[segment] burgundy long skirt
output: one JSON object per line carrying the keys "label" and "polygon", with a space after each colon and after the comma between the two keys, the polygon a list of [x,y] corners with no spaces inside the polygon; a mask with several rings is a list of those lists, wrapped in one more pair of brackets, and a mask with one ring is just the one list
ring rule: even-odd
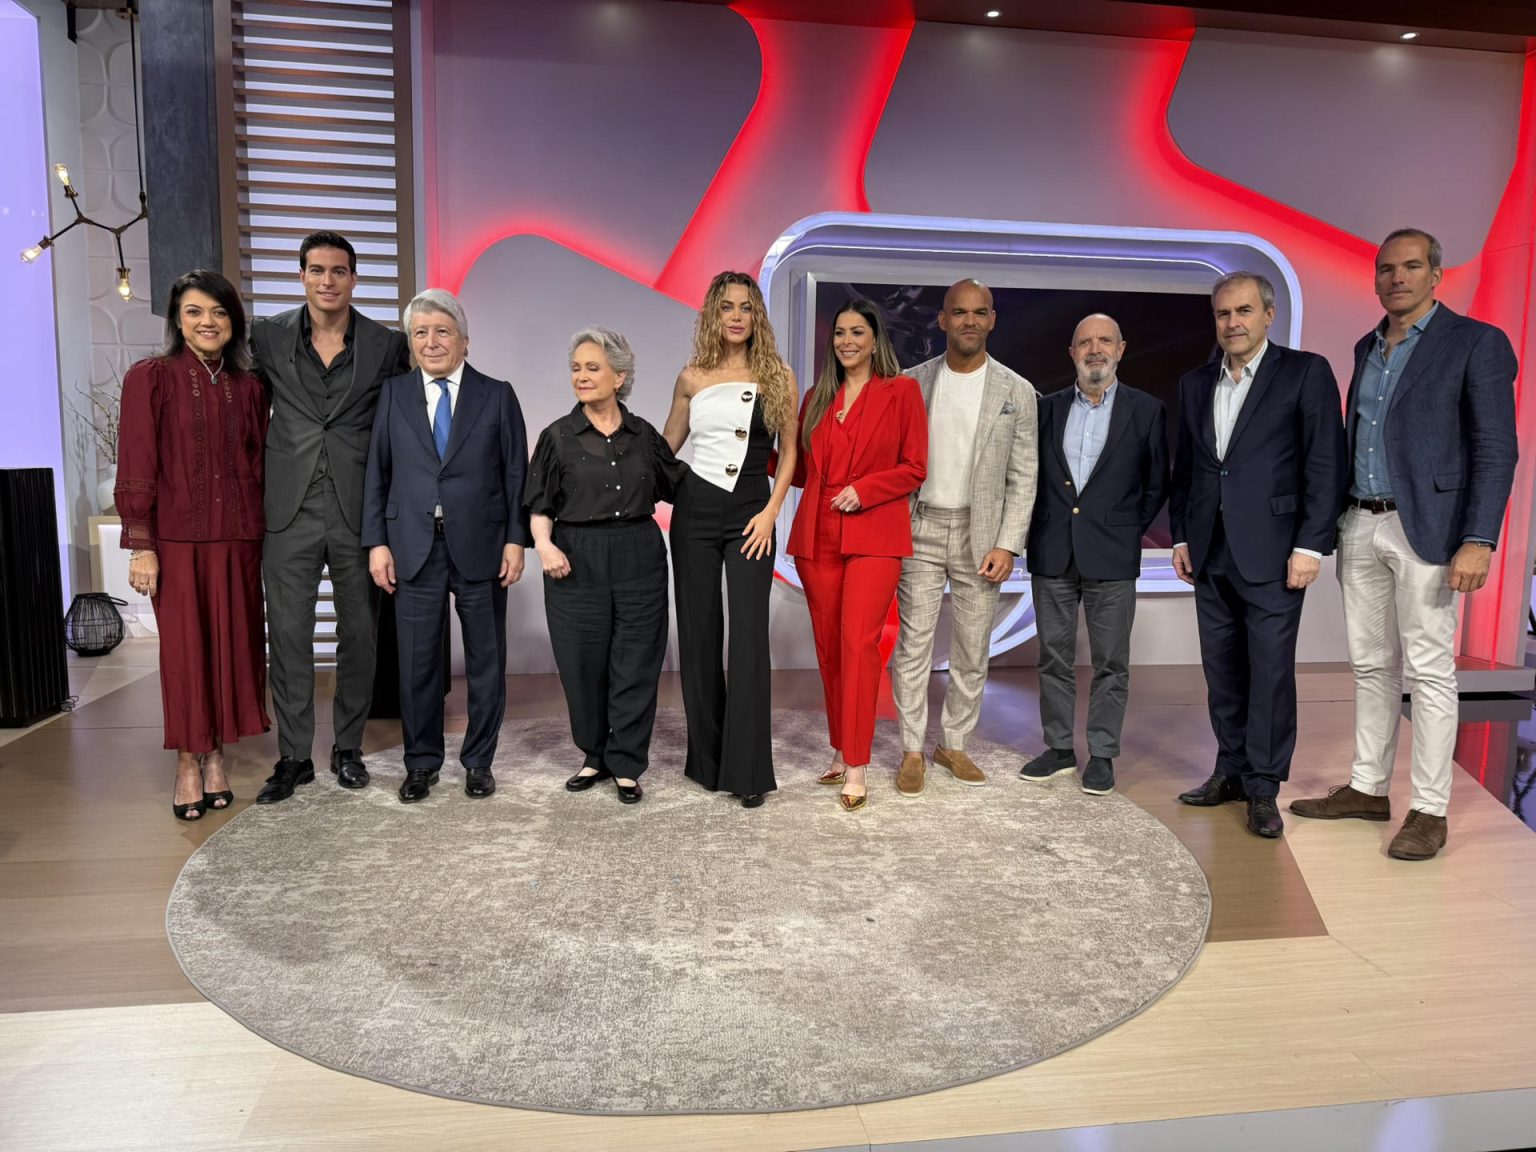
{"label": "burgundy long skirt", "polygon": [[266,679],[260,540],[193,543],[161,540],[156,549],[160,567],[158,593],[153,601],[160,634],[160,665],[164,723],[164,748],[197,753],[211,752],[217,746],[267,731],[271,723],[264,706]]}

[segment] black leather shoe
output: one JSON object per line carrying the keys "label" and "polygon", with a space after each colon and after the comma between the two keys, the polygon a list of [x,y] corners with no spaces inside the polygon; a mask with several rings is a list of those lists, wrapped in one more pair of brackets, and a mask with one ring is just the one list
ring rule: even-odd
{"label": "black leather shoe", "polygon": [[1251,833],[1264,838],[1279,838],[1283,831],[1283,823],[1274,797],[1255,797],[1248,800],[1247,828]]}
{"label": "black leather shoe", "polygon": [[740,797],[742,807],[750,809],[762,806],[765,800],[765,794],[749,794]]}
{"label": "black leather shoe", "polygon": [[306,759],[301,761],[283,757],[275,764],[273,772],[268,778],[254,801],[259,804],[272,804],[291,798],[296,786],[314,781],[313,761]]}
{"label": "black leather shoe", "polygon": [[483,798],[488,797],[496,791],[496,782],[492,770],[488,768],[480,769],[467,769],[464,790],[466,795],[472,798]]}
{"label": "black leather shoe", "polygon": [[402,803],[414,803],[427,798],[430,792],[430,786],[435,785],[439,782],[439,770],[434,769],[429,771],[408,771],[406,779],[399,789],[399,797]]}
{"label": "black leather shoe", "polygon": [[359,750],[355,749],[340,750],[333,746],[330,766],[331,772],[337,776],[338,782],[342,787],[350,789],[362,789],[370,783],[370,774]]}
{"label": "black leather shoe", "polygon": [[1244,800],[1246,796],[1240,776],[1215,773],[1198,787],[1180,794],[1178,798],[1180,802],[1194,806],[1217,806],[1231,801]]}
{"label": "black leather shoe", "polygon": [[615,784],[620,802],[626,804],[634,804],[640,802],[643,796],[643,790],[638,780],[634,785]]}
{"label": "black leather shoe", "polygon": [[565,787],[568,791],[575,792],[585,791],[601,780],[612,779],[611,773],[606,769],[599,769],[595,774],[585,775],[578,774],[573,776],[566,781]]}

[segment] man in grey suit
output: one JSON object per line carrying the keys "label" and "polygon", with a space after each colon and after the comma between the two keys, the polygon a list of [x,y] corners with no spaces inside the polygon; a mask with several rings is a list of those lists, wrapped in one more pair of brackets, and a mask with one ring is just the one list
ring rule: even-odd
{"label": "man in grey suit", "polygon": [[256,803],[279,803],[313,778],[314,680],[313,638],[321,570],[328,565],[337,619],[337,644],[331,768],[343,788],[365,788],[370,778],[361,754],[363,728],[370,707],[375,668],[377,596],[359,534],[368,448],[382,381],[409,370],[409,352],[405,337],[360,314],[350,303],[357,280],[355,250],[345,238],[331,231],[309,235],[300,246],[299,261],[306,305],[252,324],[251,342],[256,368],[273,405],[266,449],[264,569],[271,687],[278,728],[280,756]]}
{"label": "man in grey suit", "polygon": [[1388,235],[1377,255],[1374,287],[1387,315],[1355,347],[1355,366],[1345,410],[1351,466],[1348,505],[1339,524],[1338,570],[1342,586],[1347,643],[1355,680],[1355,751],[1350,782],[1320,798],[1297,800],[1289,807],[1303,818],[1390,820],[1388,792],[1395,759],[1404,675],[1413,681],[1412,805],[1387,854],[1401,860],[1430,859],[1445,845],[1458,712],[1454,641],[1458,618],[1457,593],[1473,593],[1485,584],[1513,481],[1517,457],[1514,388],[1518,365],[1507,336],[1489,324],[1458,315],[1433,297],[1442,276],[1442,246],[1427,232],[1405,228]]}
{"label": "man in grey suit", "polygon": [[1000,588],[1025,545],[1037,488],[1037,396],[1029,382],[987,356],[986,344],[996,320],[991,291],[977,280],[965,279],[948,288],[938,323],[946,338],[946,353],[909,370],[919,384],[929,416],[928,476],[912,501],[913,555],[904,560],[898,590],[900,629],[892,670],[892,685],[902,731],[904,754],[896,781],[900,795],[920,796],[925,784],[924,746],[934,637],[946,585],[950,586],[953,612],[949,679],[934,760],[963,784],[983,785],[986,778],[964,750],[976,725],[990,657],[990,635]]}

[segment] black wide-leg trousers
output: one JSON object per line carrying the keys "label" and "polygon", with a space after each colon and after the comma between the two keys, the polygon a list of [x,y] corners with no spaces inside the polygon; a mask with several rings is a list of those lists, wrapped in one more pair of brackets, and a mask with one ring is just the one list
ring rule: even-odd
{"label": "black wide-leg trousers", "polygon": [[668,630],[668,565],[665,544],[655,520],[650,518],[595,525],[555,523],[553,541],[569,560],[570,573],[559,581],[546,575],[544,585],[547,625],[569,712],[573,742],[585,754],[584,767],[605,768],[617,779],[637,779],[646,771],[657,703],[658,679],[665,656]]}
{"label": "black wide-leg trousers", "polygon": [[[775,548],[756,560],[741,553],[745,524],[768,504],[768,477],[743,477],[731,493],[689,473],[677,495],[670,532],[678,613],[679,661],[688,735],[685,775],[711,790],[723,790],[742,796],[761,794],[776,789],[771,744],[771,697],[769,643],[769,600],[773,577]],[[726,655],[729,676],[722,667],[722,654]]]}

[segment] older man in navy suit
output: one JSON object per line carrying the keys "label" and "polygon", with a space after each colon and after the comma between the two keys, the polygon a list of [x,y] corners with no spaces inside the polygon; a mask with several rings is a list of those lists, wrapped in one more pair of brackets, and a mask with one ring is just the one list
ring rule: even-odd
{"label": "older man in navy suit", "polygon": [[415,297],[404,311],[404,327],[419,368],[384,383],[375,419],[367,467],[362,536],[374,582],[396,596],[406,775],[399,798],[407,804],[426,798],[444,760],[442,638],[448,595],[451,591],[462,628],[468,684],[468,724],[460,757],[466,771],[465,793],[474,799],[491,796],[496,784],[491,769],[505,706],[505,623],[507,588],[520,578],[531,537],[521,503],[528,458],[525,425],[516,395],[508,383],[486,377],[467,364],[468,326],[460,303],[447,292],[431,288]]}
{"label": "older man in navy suit", "polygon": [[1075,661],[1079,604],[1086,616],[1093,673],[1087,718],[1088,758],[1079,783],[1085,793],[1102,796],[1114,790],[1114,759],[1118,754],[1130,680],[1129,656],[1142,538],[1163,505],[1169,483],[1166,416],[1161,401],[1118,380],[1117,369],[1127,347],[1117,323],[1107,315],[1093,314],[1079,322],[1068,350],[1077,372],[1074,386],[1042,398],[1039,404],[1039,486],[1026,551],[1040,640],[1040,714],[1047,750],[1023,768],[1020,776],[1039,783],[1076,767],[1073,733],[1076,696]]}
{"label": "older man in navy suit", "polygon": [[1287,778],[1296,738],[1295,652],[1305,588],[1316,579],[1322,556],[1332,551],[1345,493],[1346,457],[1338,385],[1325,358],[1268,341],[1274,314],[1274,288],[1263,275],[1237,271],[1219,279],[1211,301],[1222,357],[1184,375],[1179,382],[1180,420],[1170,502],[1174,571],[1193,586],[1210,714],[1219,749],[1215,770],[1206,783],[1179,796],[1183,803],[1206,807],[1246,798],[1249,832],[1275,839],[1284,831],[1276,800],[1280,784]]}
{"label": "older man in navy suit", "polygon": [[1433,297],[1442,276],[1442,247],[1428,232],[1404,228],[1389,235],[1378,252],[1374,285],[1387,315],[1355,348],[1355,366],[1346,409],[1351,465],[1348,507],[1341,522],[1339,566],[1350,658],[1356,685],[1355,753],[1350,782],[1321,798],[1294,801],[1291,811],[1309,818],[1390,820],[1388,792],[1396,750],[1404,674],[1414,682],[1411,810],[1387,850],[1394,859],[1419,860],[1434,857],[1445,844],[1458,706],[1454,653],[1458,593],[1473,593],[1485,584],[1513,481],[1517,457],[1514,392],[1517,361],[1506,334],[1487,324],[1458,315]]}

